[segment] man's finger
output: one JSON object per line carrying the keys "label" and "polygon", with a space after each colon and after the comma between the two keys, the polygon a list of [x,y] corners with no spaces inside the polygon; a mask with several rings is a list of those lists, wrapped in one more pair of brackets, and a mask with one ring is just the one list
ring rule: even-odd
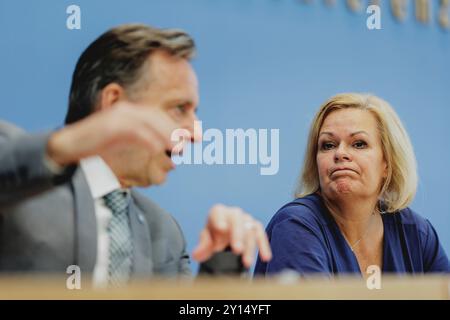
{"label": "man's finger", "polygon": [[256,222],[255,227],[256,238],[257,244],[259,250],[259,254],[262,260],[266,262],[270,261],[272,257],[272,253],[268,239],[267,235],[263,226],[260,222]]}
{"label": "man's finger", "polygon": [[206,260],[214,253],[213,242],[211,236],[211,235],[207,229],[203,229],[200,235],[200,239],[198,244],[192,255],[194,259],[200,262],[202,262]]}
{"label": "man's finger", "polygon": [[240,254],[243,252],[245,240],[245,234],[244,225],[247,220],[248,222],[248,216],[239,207],[230,209],[231,214],[227,215],[230,222],[231,244],[232,251],[236,254]]}
{"label": "man's finger", "polygon": [[257,243],[255,227],[255,223],[251,221],[249,221],[244,224],[245,234],[245,244],[242,256],[242,260],[244,265],[246,268],[250,268],[254,260],[255,256],[256,247]]}
{"label": "man's finger", "polygon": [[226,212],[226,207],[220,204],[217,204],[211,208],[209,216],[207,226],[213,230],[215,230],[219,232],[225,233],[228,231],[229,225]]}
{"label": "man's finger", "polygon": [[211,235],[213,246],[215,252],[223,251],[230,243],[230,231],[232,227],[228,212],[230,210],[224,206],[219,204],[215,206],[211,209],[210,214],[208,220],[207,227]]}
{"label": "man's finger", "polygon": [[149,132],[145,130],[135,130],[135,133],[139,140],[145,144],[147,148],[155,154],[159,154],[158,153],[163,151],[165,147],[164,144],[162,140],[157,138],[152,131],[149,135]]}

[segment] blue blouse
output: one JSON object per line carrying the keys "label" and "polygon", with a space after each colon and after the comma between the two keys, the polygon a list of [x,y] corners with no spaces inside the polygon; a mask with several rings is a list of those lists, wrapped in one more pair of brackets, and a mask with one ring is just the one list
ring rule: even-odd
{"label": "blue blouse", "polygon": [[[302,275],[318,274],[330,276],[341,274],[361,274],[356,257],[347,243],[335,221],[323,203],[322,199],[317,193],[293,201],[282,207],[271,220],[266,230],[268,234],[273,254],[272,260],[266,263],[258,259],[255,269],[255,275],[278,273],[287,269],[295,271]],[[438,236],[431,223],[408,208],[393,214],[388,213],[382,214],[384,228],[382,272],[399,274],[446,273],[450,272],[450,264],[445,252],[439,242]]]}

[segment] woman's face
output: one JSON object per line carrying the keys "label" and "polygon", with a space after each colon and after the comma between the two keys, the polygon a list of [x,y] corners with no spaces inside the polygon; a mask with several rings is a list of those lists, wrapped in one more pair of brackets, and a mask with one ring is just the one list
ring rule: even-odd
{"label": "woman's face", "polygon": [[338,199],[344,196],[348,196],[364,198],[378,198],[383,179],[387,174],[387,166],[383,155],[381,141],[374,115],[368,111],[352,108],[335,110],[327,116],[319,132],[318,144],[317,161],[321,192],[325,196],[330,199]]}

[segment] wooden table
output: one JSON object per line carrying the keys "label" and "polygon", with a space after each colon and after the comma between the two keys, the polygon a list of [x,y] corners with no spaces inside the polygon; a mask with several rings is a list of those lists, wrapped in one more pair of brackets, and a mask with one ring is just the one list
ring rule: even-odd
{"label": "wooden table", "polygon": [[80,290],[67,290],[65,278],[13,277],[2,276],[0,280],[0,299],[64,299],[133,299],[144,300],[151,299],[166,300],[263,300],[344,299],[450,299],[450,277],[435,276],[409,277],[382,277],[381,289],[368,290],[364,280],[357,278],[341,278],[332,280],[318,279],[258,279],[254,280],[233,278],[200,278],[193,280],[171,280],[163,279],[143,280],[125,288],[115,289],[93,289],[88,285],[82,284]]}

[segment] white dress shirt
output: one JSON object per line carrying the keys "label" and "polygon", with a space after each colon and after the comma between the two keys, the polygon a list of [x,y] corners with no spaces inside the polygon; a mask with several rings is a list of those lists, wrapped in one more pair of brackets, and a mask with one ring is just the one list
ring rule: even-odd
{"label": "white dress shirt", "polygon": [[120,183],[112,171],[100,156],[94,156],[80,161],[80,165],[86,177],[94,203],[97,226],[97,253],[96,262],[93,273],[93,287],[106,287],[108,283],[109,244],[109,237],[107,229],[112,216],[112,211],[105,205],[103,197],[113,191],[121,188]]}

